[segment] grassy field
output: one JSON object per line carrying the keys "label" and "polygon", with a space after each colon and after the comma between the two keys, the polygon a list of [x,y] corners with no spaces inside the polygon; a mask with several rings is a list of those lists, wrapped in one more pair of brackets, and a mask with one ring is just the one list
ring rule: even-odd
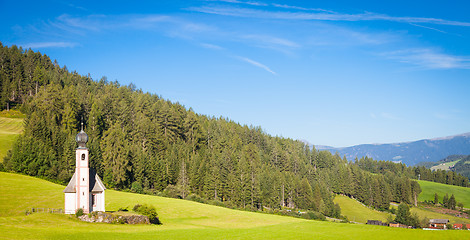
{"label": "grassy field", "polygon": [[461,160],[462,159],[458,159],[458,160],[450,162],[445,163],[435,166],[431,167],[430,169],[434,171],[437,170],[449,170],[449,168],[454,166],[455,164]]}
{"label": "grassy field", "polygon": [[360,224],[345,224],[306,220],[289,217],[233,210],[182,200],[120,192],[110,190],[106,190],[106,210],[116,210],[122,207],[131,207],[137,203],[147,203],[156,207],[163,225],[129,225],[86,223],[64,214],[35,213],[27,216],[23,212],[30,207],[40,207],[63,208],[63,195],[62,191],[65,187],[39,179],[21,175],[0,172],[0,239],[330,239],[429,239],[470,239],[470,231],[431,231],[400,229]]}
{"label": "grassy field", "polygon": [[457,186],[450,185],[420,180],[422,181],[418,181],[422,190],[422,191],[418,198],[420,202],[425,200],[432,201],[434,200],[434,194],[437,193],[439,197],[439,201],[441,201],[447,192],[450,198],[453,193],[457,202],[463,203],[465,208],[470,208],[470,188],[461,187]]}
{"label": "grassy field", "polygon": [[334,202],[339,204],[341,208],[341,212],[344,216],[348,217],[348,220],[360,223],[365,223],[369,220],[380,220],[386,223],[388,213],[377,211],[369,208],[357,201],[352,199],[345,196],[337,195],[334,200]]}
{"label": "grassy field", "polygon": [[[17,137],[23,130],[23,118],[21,118],[16,115],[11,115],[1,114],[6,111],[0,112],[0,163],[3,162],[3,159],[7,152],[7,151],[11,149],[13,144]],[[2,117],[6,115],[8,117]]]}
{"label": "grassy field", "polygon": [[449,220],[451,224],[456,223],[470,223],[470,219],[461,218],[457,217],[451,215],[438,213],[421,208],[414,207],[410,209],[411,213],[416,213],[419,217],[421,219],[427,217],[425,218],[432,219],[449,219]]}

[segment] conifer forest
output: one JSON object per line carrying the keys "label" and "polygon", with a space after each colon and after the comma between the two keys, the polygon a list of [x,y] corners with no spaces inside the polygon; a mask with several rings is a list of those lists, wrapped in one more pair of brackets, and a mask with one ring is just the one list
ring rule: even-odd
{"label": "conifer forest", "polygon": [[99,80],[70,71],[45,55],[13,46],[5,46],[0,44],[0,106],[2,110],[16,108],[26,114],[23,132],[3,161],[2,169],[44,178],[66,184],[73,175],[75,168],[76,135],[80,130],[82,120],[89,139],[87,146],[90,152],[90,166],[95,168],[107,187],[149,194],[165,194],[169,196],[182,198],[195,197],[220,202],[229,207],[255,210],[265,208],[278,209],[286,207],[315,211],[327,216],[339,217],[340,212],[333,202],[334,194],[344,194],[374,208],[383,210],[388,209],[391,201],[414,204],[421,190],[415,179],[427,180],[468,187],[468,179],[452,172],[438,171],[433,172],[423,167],[409,167],[403,164],[373,160],[369,158],[347,159],[327,151],[319,151],[300,141],[266,134],[260,127],[242,125],[226,118],[202,115],[185,106],[144,91],[133,85],[122,86],[116,81],[109,81],[104,77]]}

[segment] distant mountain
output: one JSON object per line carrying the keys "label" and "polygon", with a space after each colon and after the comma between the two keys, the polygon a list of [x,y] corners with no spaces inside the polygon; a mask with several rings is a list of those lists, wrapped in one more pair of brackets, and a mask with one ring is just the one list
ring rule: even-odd
{"label": "distant mountain", "polygon": [[411,166],[421,162],[435,162],[445,158],[451,155],[466,155],[470,154],[470,133],[466,133],[458,135],[432,139],[428,139],[410,142],[387,144],[365,144],[341,148],[337,148],[322,146],[314,146],[319,150],[327,150],[333,153],[333,154],[337,152],[342,156],[346,156],[347,160],[352,160],[366,156],[370,157],[376,160],[386,160],[405,163],[406,165]]}

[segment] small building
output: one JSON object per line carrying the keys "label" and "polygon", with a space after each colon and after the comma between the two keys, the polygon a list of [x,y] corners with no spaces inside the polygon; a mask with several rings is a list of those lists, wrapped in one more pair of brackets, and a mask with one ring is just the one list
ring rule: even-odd
{"label": "small building", "polygon": [[377,220],[368,220],[367,223],[369,225],[373,225],[384,226],[388,226],[388,224],[381,222],[383,221]]}
{"label": "small building", "polygon": [[449,223],[449,219],[430,219],[429,222],[429,228],[442,229],[447,229],[447,224]]}
{"label": "small building", "polygon": [[457,223],[453,224],[453,229],[455,229],[460,230],[465,229],[469,230],[470,228],[470,224],[460,224]]}
{"label": "small building", "polygon": [[97,173],[93,168],[89,168],[89,152],[86,147],[86,143],[88,140],[88,136],[83,130],[83,122],[81,131],[77,134],[76,139],[78,146],[76,150],[76,165],[75,172],[64,191],[65,197],[65,214],[74,214],[78,209],[82,208],[84,213],[95,211],[105,211],[105,187]]}

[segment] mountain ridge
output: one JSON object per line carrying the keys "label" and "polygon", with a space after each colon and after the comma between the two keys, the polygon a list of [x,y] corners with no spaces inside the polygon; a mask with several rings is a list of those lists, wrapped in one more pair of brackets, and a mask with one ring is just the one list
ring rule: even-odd
{"label": "mountain ridge", "polygon": [[346,147],[337,148],[320,145],[313,145],[320,150],[327,150],[334,154],[338,153],[342,156],[346,156],[347,159],[352,160],[356,158],[366,157],[370,157],[376,160],[385,160],[404,163],[410,166],[424,161],[433,162],[438,161],[448,156],[457,154],[464,155],[470,154],[470,132],[450,136],[428,139],[424,139],[413,141],[393,143],[387,143],[363,144]]}

